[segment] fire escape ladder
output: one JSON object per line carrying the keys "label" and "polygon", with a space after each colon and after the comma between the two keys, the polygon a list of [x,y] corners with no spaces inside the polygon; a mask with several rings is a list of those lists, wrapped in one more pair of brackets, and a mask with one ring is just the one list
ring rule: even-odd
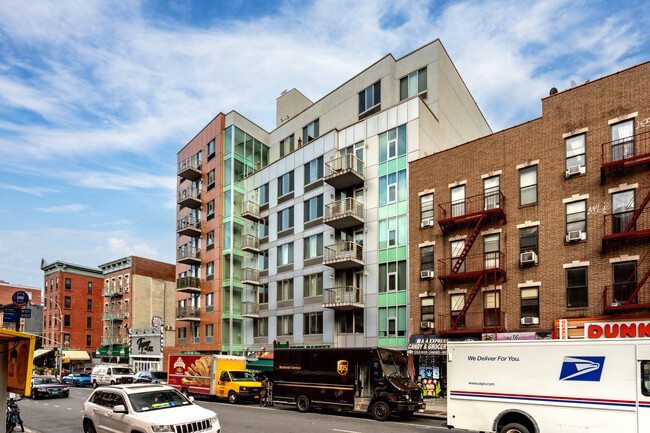
{"label": "fire escape ladder", "polygon": [[[626,302],[625,306],[627,306],[637,297],[638,293],[644,284],[648,279],[650,275],[650,267],[641,280],[637,284],[634,292],[628,298]],[[650,249],[648,249],[645,254],[643,258],[639,261],[635,270],[630,276],[626,283],[630,283],[630,279],[632,279],[637,273],[640,268],[641,264],[645,261],[648,256]]]}
{"label": "fire escape ladder", "polygon": [[455,321],[452,327],[452,330],[456,330],[459,325],[464,318],[472,302],[478,293],[481,282],[483,281],[484,275],[481,275],[477,280],[475,287],[469,295],[461,311]]}
{"label": "fire escape ladder", "polygon": [[485,214],[481,214],[472,232],[469,237],[465,242],[465,246],[459,257],[457,258],[455,262],[452,270],[452,274],[456,274],[461,267],[465,260],[473,244],[478,236],[480,226],[483,221],[486,217]]}
{"label": "fire escape ladder", "polygon": [[650,199],[650,185],[648,185],[648,180],[650,175],[649,171],[644,178],[634,197],[628,205],[628,208],[633,207],[638,197],[645,193],[643,201],[634,214],[629,223],[625,229],[625,233],[629,233],[635,225],[640,215],[643,211],[648,203]]}

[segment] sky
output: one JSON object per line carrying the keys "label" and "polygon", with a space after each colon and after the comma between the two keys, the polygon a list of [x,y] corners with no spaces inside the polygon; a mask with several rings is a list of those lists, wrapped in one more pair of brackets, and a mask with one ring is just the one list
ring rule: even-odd
{"label": "sky", "polygon": [[176,153],[217,114],[235,110],[267,130],[275,128],[275,99],[286,89],[297,88],[314,102],[390,52],[396,59],[433,40],[440,39],[494,132],[541,116],[541,100],[553,86],[561,90],[650,60],[650,14],[635,1],[526,0],[418,1],[286,1],[126,1],[61,0],[21,2],[0,0],[0,280],[36,287],[42,287],[41,258],[95,266],[132,254],[175,263],[175,217]]}

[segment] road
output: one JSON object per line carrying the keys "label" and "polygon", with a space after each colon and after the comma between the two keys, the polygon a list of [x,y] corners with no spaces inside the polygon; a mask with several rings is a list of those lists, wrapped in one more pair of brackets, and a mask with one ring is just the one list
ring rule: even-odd
{"label": "road", "polygon": [[[328,413],[316,410],[302,415],[292,406],[277,405],[271,408],[263,408],[253,404],[242,404],[232,405],[226,402],[212,401],[197,398],[196,403],[217,413],[224,433],[234,432],[239,433],[300,433],[304,432],[315,433],[383,433],[406,432],[450,432],[444,425],[444,421],[426,417],[414,417],[406,421],[396,417],[386,422],[376,422],[370,415],[332,412]],[[19,404],[28,432],[37,433],[82,433],[81,423],[83,403],[92,392],[92,388],[70,388],[70,398],[33,400],[24,398]]]}

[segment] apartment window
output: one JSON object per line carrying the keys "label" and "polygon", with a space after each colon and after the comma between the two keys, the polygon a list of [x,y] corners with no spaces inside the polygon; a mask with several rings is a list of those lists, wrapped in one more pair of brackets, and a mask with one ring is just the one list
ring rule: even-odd
{"label": "apartment window", "polygon": [[520,249],[520,253],[529,252],[533,252],[538,256],[538,226],[533,226],[520,229],[519,231]]}
{"label": "apartment window", "polygon": [[587,231],[586,218],[586,200],[582,200],[578,201],[572,202],[566,204],[566,235],[573,231],[581,231],[584,235]]}
{"label": "apartment window", "polygon": [[431,194],[427,194],[420,196],[421,221],[423,223],[434,219],[434,202],[433,200],[434,196],[431,192]]}
{"label": "apartment window", "polygon": [[304,202],[304,222],[310,221],[323,217],[323,197],[321,194],[320,196],[312,198]]}
{"label": "apartment window", "polygon": [[268,318],[255,318],[254,320],[253,335],[255,337],[267,337],[268,335]]}
{"label": "apartment window", "polygon": [[420,250],[421,262],[421,266],[420,271],[434,271],[434,247],[432,244],[431,246],[421,247]]}
{"label": "apartment window", "polygon": [[316,119],[304,127],[303,128],[303,144],[306,144],[319,136],[319,119]]}
{"label": "apartment window", "polygon": [[635,156],[635,146],[634,135],[635,119],[630,119],[611,126],[612,143],[611,146],[611,158],[612,162],[623,160]]}
{"label": "apartment window", "polygon": [[259,204],[262,205],[267,204],[269,200],[269,185],[268,183],[266,184],[261,186],[258,190],[258,194]]}
{"label": "apartment window", "polygon": [[484,294],[484,317],[486,326],[501,326],[500,301],[500,291],[485,291]]}
{"label": "apartment window", "polygon": [[71,280],[70,278],[66,278],[65,281],[65,290],[71,290]]}
{"label": "apartment window", "polygon": [[338,327],[338,332],[341,334],[363,334],[364,317],[363,316],[364,310],[348,310],[346,311],[336,311]]}
{"label": "apartment window", "polygon": [[293,282],[292,278],[287,280],[282,280],[277,282],[277,300],[280,301],[292,300],[294,296],[293,295]]}
{"label": "apartment window", "polygon": [[587,276],[587,267],[576,267],[574,268],[567,268],[566,273],[567,301],[567,307],[587,307],[588,303]]}
{"label": "apartment window", "polygon": [[[457,319],[459,317],[465,303],[465,293],[455,294],[450,295],[450,304],[451,322],[451,326],[453,326]],[[465,318],[463,317],[460,322],[458,326],[460,328],[465,328]]]}
{"label": "apartment window", "polygon": [[277,336],[289,336],[293,335],[293,315],[285,315],[283,316],[277,316]]}
{"label": "apartment window", "polygon": [[59,282],[59,277],[56,277],[56,287],[58,290]]}
{"label": "apartment window", "polygon": [[308,297],[322,295],[323,291],[323,273],[318,273],[304,276],[303,287],[304,293],[304,297]]}
{"label": "apartment window", "polygon": [[586,134],[582,134],[571,137],[565,139],[566,158],[565,169],[575,166],[584,167],[586,166]]}
{"label": "apartment window", "polygon": [[290,153],[294,150],[294,134],[293,134],[280,141],[280,157],[282,157]]}
{"label": "apartment window", "polygon": [[214,199],[207,203],[207,216],[215,215],[214,214],[215,210],[215,203]]}
{"label": "apartment window", "polygon": [[322,178],[323,176],[323,158],[322,156],[316,159],[315,159],[304,165],[304,184],[308,185]]}
{"label": "apartment window", "polygon": [[304,313],[303,321],[304,329],[303,335],[315,335],[323,333],[323,312]]}
{"label": "apartment window", "polygon": [[91,329],[92,327],[92,317],[87,317],[87,329]]}
{"label": "apartment window", "polygon": [[291,207],[278,212],[278,227],[277,231],[280,232],[288,229],[294,227],[294,209],[295,208]]}
{"label": "apartment window", "polygon": [[278,178],[278,197],[281,197],[294,191],[294,172],[292,171]]}
{"label": "apartment window", "polygon": [[64,308],[71,308],[71,297],[66,296],[64,299]]}
{"label": "apartment window", "polygon": [[64,338],[63,339],[64,345],[70,345],[70,334],[64,334]]}
{"label": "apartment window", "polygon": [[497,175],[484,179],[484,210],[496,209],[500,207],[500,176]]}
{"label": "apartment window", "polygon": [[[461,255],[465,247],[465,240],[459,240],[450,242],[451,252],[451,267],[447,270],[450,274],[457,262],[457,261]],[[457,271],[457,273],[465,273],[465,267],[466,261],[463,261]]]}
{"label": "apartment window", "polygon": [[491,269],[500,268],[500,234],[483,235],[484,251],[484,259],[485,269]]}
{"label": "apartment window", "polygon": [[178,339],[184,342],[185,342],[187,335],[187,328],[185,327],[181,327],[183,328],[178,328]]}
{"label": "apartment window", "polygon": [[381,99],[381,82],[379,81],[374,84],[368,87],[359,93],[359,117],[361,118],[373,113],[379,111],[380,107]]}
{"label": "apartment window", "polygon": [[214,246],[214,230],[212,230],[206,233],[206,249],[209,247]]}
{"label": "apartment window", "polygon": [[264,238],[269,236],[269,229],[268,218],[262,218],[258,223],[258,237],[260,238]]}
{"label": "apartment window", "polygon": [[460,216],[465,215],[465,185],[462,185],[454,187],[450,189],[451,197],[451,217],[456,217]]}
{"label": "apartment window", "polygon": [[323,233],[304,239],[304,260],[311,259],[318,257],[322,257],[323,253]]}
{"label": "apartment window", "polygon": [[406,311],[406,306],[401,306],[397,307],[378,308],[378,337],[398,337],[406,335],[407,322]]}
{"label": "apartment window", "polygon": [[267,251],[263,251],[258,254],[258,269],[261,270],[268,270],[268,255]]}
{"label": "apartment window", "polygon": [[207,185],[208,189],[209,189],[214,186],[215,180],[215,169],[214,169],[209,172],[208,171],[207,180]]}
{"label": "apartment window", "polygon": [[420,298],[421,302],[421,321],[428,321],[435,322],[434,305],[434,297],[424,297]]}
{"label": "apartment window", "polygon": [[92,299],[87,299],[87,311],[92,311]]}
{"label": "apartment window", "polygon": [[208,339],[212,339],[214,335],[214,325],[212,324],[206,324],[205,327],[205,334],[206,340]]}
{"label": "apartment window", "polygon": [[407,245],[408,230],[407,227],[408,223],[406,214],[401,216],[379,220],[379,249],[391,248],[400,245]]}
{"label": "apartment window", "polygon": [[534,317],[539,318],[539,289],[536,287],[525,287],[520,290],[521,298],[521,317]]}
{"label": "apartment window", "polygon": [[214,154],[216,150],[215,147],[215,139],[213,139],[208,143],[207,147],[207,151],[208,157]]}
{"label": "apartment window", "polygon": [[520,206],[537,203],[537,165],[519,169],[520,185]]}
{"label": "apartment window", "polygon": [[615,302],[625,304],[629,299],[631,304],[638,304],[638,297],[636,296],[630,300],[630,299],[637,288],[637,272],[636,274],[637,265],[637,261],[628,261],[626,262],[613,263],[612,267],[614,300]]}
{"label": "apartment window", "polygon": [[[617,234],[625,232],[626,229],[632,220],[636,210],[635,199],[635,189],[623,191],[611,195],[612,201],[612,234]],[[629,230],[634,232],[636,228],[634,224]]]}
{"label": "apartment window", "polygon": [[402,125],[387,131],[379,135],[379,163],[384,162],[406,154],[407,149],[406,136],[406,125]]}
{"label": "apartment window", "polygon": [[214,275],[214,262],[208,262],[210,263],[206,263],[206,277],[213,277]]}
{"label": "apartment window", "polygon": [[205,297],[206,309],[206,313],[208,313],[213,312],[214,308],[214,293],[207,293]]}
{"label": "apartment window", "polygon": [[379,178],[379,205],[381,206],[398,201],[406,200],[407,196],[407,181],[406,170],[401,170],[401,171],[388,174]]}
{"label": "apartment window", "polygon": [[[400,79],[400,101],[427,91],[427,69],[426,67],[411,73],[407,76]],[[422,97],[426,98],[426,95]]]}
{"label": "apartment window", "polygon": [[406,290],[407,269],[406,260],[402,261],[383,263],[378,265],[379,279],[379,287],[378,289],[380,293],[385,292],[403,291]]}
{"label": "apartment window", "polygon": [[277,247],[277,266],[283,266],[294,262],[293,251],[293,243],[288,243]]}
{"label": "apartment window", "polygon": [[70,315],[64,315],[64,325],[65,327],[69,327],[70,325]]}
{"label": "apartment window", "polygon": [[93,282],[88,282],[87,292],[88,294],[92,294],[92,288],[93,290],[92,283]]}
{"label": "apartment window", "polygon": [[259,304],[264,304],[268,303],[268,285],[261,285],[263,286],[259,286],[256,290],[257,294],[257,299]]}
{"label": "apartment window", "polygon": [[86,335],[86,346],[92,346],[92,336],[90,335]]}

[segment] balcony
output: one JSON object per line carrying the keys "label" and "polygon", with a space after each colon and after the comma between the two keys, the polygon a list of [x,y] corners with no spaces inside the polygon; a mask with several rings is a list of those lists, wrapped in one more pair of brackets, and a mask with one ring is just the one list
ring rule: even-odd
{"label": "balcony", "polygon": [[197,237],[201,235],[201,222],[199,218],[189,215],[177,221],[177,234],[182,235],[193,237]]}
{"label": "balcony", "polygon": [[258,253],[261,251],[259,247],[259,238],[253,235],[247,234],[242,236],[242,248],[241,246],[242,251],[253,253]]}
{"label": "balcony", "polygon": [[189,180],[194,181],[201,179],[202,173],[202,161],[195,157],[188,157],[178,163],[178,174],[181,178]]}
{"label": "balcony", "polygon": [[127,318],[128,318],[128,313],[124,312],[104,312],[103,315],[102,320],[105,321],[121,321]]}
{"label": "balcony", "polygon": [[330,289],[323,289],[323,308],[330,308],[336,310],[364,309],[363,291],[361,288],[350,286],[343,286]]}
{"label": "balcony", "polygon": [[201,290],[201,279],[198,277],[182,277],[177,279],[176,291],[183,293],[200,294]]}
{"label": "balcony", "polygon": [[326,246],[324,249],[324,264],[335,269],[347,269],[359,267],[363,267],[365,264],[363,258],[363,246],[351,241],[347,241],[330,246]]}
{"label": "balcony", "polygon": [[260,206],[256,203],[252,201],[244,201],[242,204],[242,211],[241,216],[252,221],[257,222],[261,220],[260,213]]}
{"label": "balcony", "polygon": [[365,221],[364,216],[364,208],[363,204],[350,197],[345,199],[334,202],[325,206],[323,223],[340,230],[363,225]]}
{"label": "balcony", "polygon": [[441,334],[464,333],[487,333],[506,332],[505,312],[498,310],[485,310],[478,312],[467,313],[459,321],[456,327],[454,328],[458,314],[446,314],[438,315],[438,319],[435,324],[437,332]]}
{"label": "balcony", "polygon": [[103,336],[102,339],[102,344],[103,346],[110,345],[124,345],[128,344],[127,338],[123,337],[107,337]]}
{"label": "balcony", "polygon": [[255,302],[247,301],[241,303],[241,317],[258,318],[259,316],[259,304]]}
{"label": "balcony", "polygon": [[342,189],[360,184],[365,181],[364,172],[364,162],[352,154],[346,154],[335,159],[325,164],[324,181],[336,189]]}
{"label": "balcony", "polygon": [[178,192],[178,204],[182,207],[187,207],[193,209],[199,208],[202,204],[201,199],[201,190],[195,187],[191,186],[179,191]]}
{"label": "balcony", "polygon": [[246,284],[256,286],[260,286],[261,284],[259,280],[259,271],[255,269],[249,268],[242,268],[242,284]]}
{"label": "balcony", "polygon": [[116,297],[124,295],[125,292],[124,287],[120,286],[110,286],[108,287],[104,287],[102,293],[103,297]]}
{"label": "balcony", "polygon": [[192,265],[197,266],[201,264],[200,249],[196,247],[187,244],[177,249],[177,262],[183,264]]}
{"label": "balcony", "polygon": [[196,322],[200,321],[200,307],[184,306],[186,307],[177,307],[176,316],[176,320],[183,321],[196,321]]}
{"label": "balcony", "polygon": [[458,258],[452,258],[440,259],[438,262],[438,277],[444,284],[446,280],[453,279],[470,279],[479,276],[485,275],[489,278],[490,276],[495,275],[497,279],[502,278],[504,282],[506,280],[505,263],[505,255],[501,252],[489,252],[471,255],[467,255],[465,259],[456,272],[452,271]]}
{"label": "balcony", "polygon": [[621,172],[631,167],[643,164],[650,162],[650,130],[627,138],[603,143],[601,146],[601,184],[604,184],[606,175]]}
{"label": "balcony", "polygon": [[646,290],[642,290],[641,286],[637,281],[624,283],[605,286],[603,294],[604,306],[604,312],[608,314],[621,314],[644,309],[650,309],[650,293]]}
{"label": "balcony", "polygon": [[505,225],[506,217],[504,210],[505,206],[505,197],[500,191],[496,191],[485,194],[481,194],[464,199],[440,204],[438,206],[438,222],[443,232],[461,226],[465,227],[467,223],[483,216],[497,220],[501,219]]}

